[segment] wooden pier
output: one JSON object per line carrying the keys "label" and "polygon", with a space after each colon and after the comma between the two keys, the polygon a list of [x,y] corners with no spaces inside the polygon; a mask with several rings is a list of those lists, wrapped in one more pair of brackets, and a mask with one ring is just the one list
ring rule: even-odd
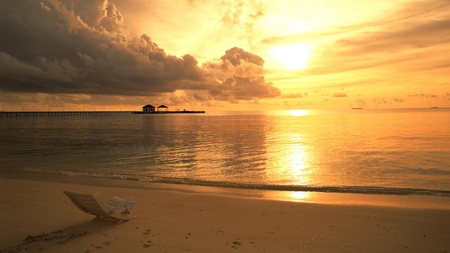
{"label": "wooden pier", "polygon": [[46,116],[64,116],[85,115],[103,115],[124,114],[130,114],[134,112],[132,111],[11,111],[9,112],[0,112],[0,116],[3,117],[25,117]]}
{"label": "wooden pier", "polygon": [[185,110],[181,111],[159,111],[153,112],[131,111],[18,111],[0,112],[0,117],[27,117],[48,116],[64,116],[87,115],[106,115],[129,114],[162,114],[185,113],[205,113],[205,111],[190,111]]}
{"label": "wooden pier", "polygon": [[188,114],[193,113],[205,113],[205,111],[190,111],[184,110],[182,111],[160,111],[150,112],[136,111],[131,113],[136,114],[168,114],[177,113],[181,114],[184,113]]}

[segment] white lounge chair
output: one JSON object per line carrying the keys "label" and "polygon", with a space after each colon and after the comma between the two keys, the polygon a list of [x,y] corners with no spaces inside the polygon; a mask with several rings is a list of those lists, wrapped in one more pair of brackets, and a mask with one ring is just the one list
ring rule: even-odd
{"label": "white lounge chair", "polygon": [[88,214],[95,215],[97,219],[116,223],[120,223],[126,221],[130,219],[130,211],[133,205],[136,201],[131,197],[124,199],[114,197],[110,199],[104,203],[98,198],[98,194],[83,194],[64,191],[64,192],[68,197],[79,209]]}

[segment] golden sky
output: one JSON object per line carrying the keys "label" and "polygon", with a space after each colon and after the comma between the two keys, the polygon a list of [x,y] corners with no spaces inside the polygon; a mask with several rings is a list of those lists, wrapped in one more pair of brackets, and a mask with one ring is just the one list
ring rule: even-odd
{"label": "golden sky", "polygon": [[380,0],[376,1],[330,0],[265,1],[141,0],[25,0],[0,3],[0,30],[6,39],[0,40],[0,102],[4,110],[138,110],[145,104],[164,104],[173,109],[234,110],[347,108],[358,107],[371,108],[450,107],[450,4],[449,0],[404,1]]}

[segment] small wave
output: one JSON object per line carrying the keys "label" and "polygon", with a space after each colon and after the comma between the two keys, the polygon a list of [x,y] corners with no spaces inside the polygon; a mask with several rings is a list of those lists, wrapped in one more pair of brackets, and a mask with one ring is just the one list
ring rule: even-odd
{"label": "small wave", "polygon": [[136,181],[152,183],[187,185],[216,187],[242,189],[276,191],[296,191],[311,192],[334,193],[372,194],[377,195],[416,195],[431,196],[450,197],[450,190],[425,189],[417,188],[402,188],[375,186],[325,186],[303,185],[288,185],[266,184],[260,184],[244,183],[224,181],[217,181],[197,180],[186,178],[157,177],[139,176],[132,176],[128,174],[90,172],[72,171],[64,171],[54,172],[32,169],[22,169],[23,172],[28,172],[42,174],[50,174],[96,178],[111,179],[129,181]]}
{"label": "small wave", "polygon": [[422,195],[437,196],[450,197],[450,191],[443,190],[408,188],[397,188],[373,186],[322,186],[300,185],[281,185],[259,184],[253,184],[230,182],[206,181],[177,178],[162,178],[153,180],[151,181],[157,183],[180,184],[202,186],[221,187],[241,189],[267,190],[274,191],[301,191],[312,192],[335,193],[346,193],[365,194],[388,195]]}
{"label": "small wave", "polygon": [[424,169],[418,168],[413,168],[415,169],[410,169],[410,172],[418,174],[429,175],[450,175],[450,171],[448,170],[444,170],[436,168],[428,168]]}

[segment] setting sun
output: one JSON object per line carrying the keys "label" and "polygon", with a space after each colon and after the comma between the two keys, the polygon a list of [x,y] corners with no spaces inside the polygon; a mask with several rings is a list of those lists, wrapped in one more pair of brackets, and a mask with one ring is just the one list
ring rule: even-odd
{"label": "setting sun", "polygon": [[310,46],[304,43],[297,43],[299,44],[284,45],[274,46],[270,51],[271,55],[275,58],[277,62],[281,64],[285,69],[290,70],[296,70],[304,68],[311,56],[311,50]]}
{"label": "setting sun", "polygon": [[450,0],[283,0],[0,0],[0,184],[0,252],[125,252],[278,252],[282,253],[309,252],[450,252]]}
{"label": "setting sun", "polygon": [[[450,45],[442,34],[450,34],[449,18],[450,0],[412,1],[405,0],[373,2],[345,0],[337,4],[331,0],[309,1],[288,0],[283,2],[272,0],[260,1],[112,0],[90,1],[68,0],[31,0],[27,1],[2,1],[1,8],[6,15],[0,15],[0,31],[4,31],[0,44],[0,104],[3,111],[94,110],[141,110],[141,106],[150,103],[176,107],[211,111],[234,110],[264,110],[372,108],[411,108],[450,107],[449,72],[448,55],[441,53],[450,51]],[[23,46],[28,40],[34,43]]]}

